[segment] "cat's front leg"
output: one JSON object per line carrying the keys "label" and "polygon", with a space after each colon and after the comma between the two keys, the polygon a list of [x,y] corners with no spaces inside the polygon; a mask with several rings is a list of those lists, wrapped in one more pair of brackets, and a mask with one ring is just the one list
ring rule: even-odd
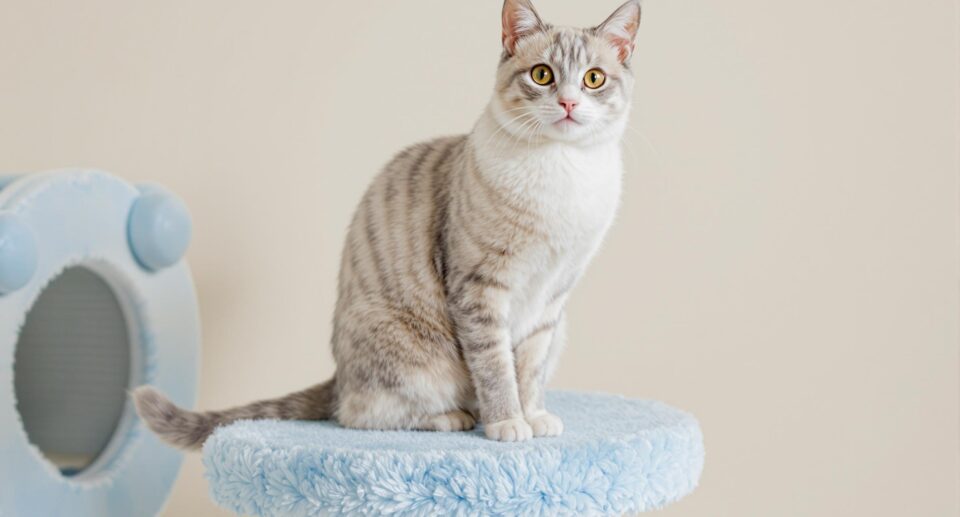
{"label": "cat's front leg", "polygon": [[518,341],[515,348],[516,366],[519,394],[524,415],[533,432],[536,437],[561,435],[563,431],[563,424],[560,418],[547,411],[545,403],[545,387],[562,345],[562,333],[563,317],[559,309],[553,310],[548,309],[543,318],[528,334]]}
{"label": "cat's front leg", "polygon": [[475,386],[481,417],[487,437],[498,441],[522,441],[533,437],[533,431],[524,416],[519,396],[514,358],[507,321],[509,309],[509,287],[493,277],[474,272],[464,276],[451,298],[450,311],[456,325],[465,360]]}

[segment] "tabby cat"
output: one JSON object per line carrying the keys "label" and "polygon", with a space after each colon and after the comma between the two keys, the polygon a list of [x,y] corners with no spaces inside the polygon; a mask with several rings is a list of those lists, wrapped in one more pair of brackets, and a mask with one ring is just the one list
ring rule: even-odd
{"label": "tabby cat", "polygon": [[627,122],[634,79],[629,65],[640,20],[640,1],[629,0],[600,25],[585,29],[557,27],[543,22],[529,0],[505,0],[502,12],[502,51],[493,97],[469,134],[437,139],[409,147],[394,158],[368,188],[350,225],[342,257],[332,342],[337,369],[332,379],[294,394],[223,411],[193,412],[178,408],[151,387],[140,387],[134,393],[137,409],[150,428],[168,443],[184,448],[198,448],[217,426],[242,419],[332,419],[349,428],[454,431],[471,429],[479,419],[487,437],[505,442],[562,434],[563,422],[545,407],[545,384],[555,366],[564,343],[564,307],[570,292],[598,247],[614,217],[621,189],[622,166],[620,141]]}

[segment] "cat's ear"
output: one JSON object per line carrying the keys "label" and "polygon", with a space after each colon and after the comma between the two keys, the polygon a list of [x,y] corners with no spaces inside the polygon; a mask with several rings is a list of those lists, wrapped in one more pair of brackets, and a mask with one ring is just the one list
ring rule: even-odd
{"label": "cat's ear", "polygon": [[502,12],[502,41],[504,49],[510,56],[514,53],[518,40],[544,30],[545,27],[533,6],[530,0],[505,0]]}
{"label": "cat's ear", "polygon": [[608,18],[596,28],[597,33],[608,41],[619,53],[620,63],[626,63],[630,58],[634,50],[636,39],[641,17],[641,8],[639,0],[629,0],[622,5]]}

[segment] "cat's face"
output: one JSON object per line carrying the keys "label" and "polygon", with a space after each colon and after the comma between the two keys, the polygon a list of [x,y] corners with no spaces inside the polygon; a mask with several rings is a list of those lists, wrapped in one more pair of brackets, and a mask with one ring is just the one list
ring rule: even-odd
{"label": "cat's face", "polygon": [[494,115],[504,130],[521,139],[540,139],[587,144],[619,137],[623,130],[629,110],[633,79],[629,66],[640,18],[640,8],[638,0],[630,0],[599,26],[588,29],[553,27],[542,22],[528,0],[505,0],[503,14],[503,36],[504,54],[498,70],[496,91],[492,107]]}

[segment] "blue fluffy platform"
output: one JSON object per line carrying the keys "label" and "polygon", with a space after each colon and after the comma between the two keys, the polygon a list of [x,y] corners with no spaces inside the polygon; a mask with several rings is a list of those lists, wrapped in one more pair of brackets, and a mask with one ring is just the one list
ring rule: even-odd
{"label": "blue fluffy platform", "polygon": [[548,396],[548,407],[565,421],[565,432],[561,437],[536,439],[518,444],[500,443],[484,439],[481,429],[463,433],[351,431],[330,422],[247,421],[221,428],[204,445],[204,460],[213,498],[220,505],[243,515],[272,516],[360,515],[622,515],[663,507],[694,490],[703,466],[704,452],[701,432],[695,417],[659,402],[632,400],[613,395],[555,392]]}

